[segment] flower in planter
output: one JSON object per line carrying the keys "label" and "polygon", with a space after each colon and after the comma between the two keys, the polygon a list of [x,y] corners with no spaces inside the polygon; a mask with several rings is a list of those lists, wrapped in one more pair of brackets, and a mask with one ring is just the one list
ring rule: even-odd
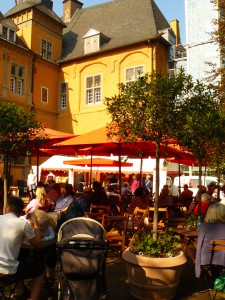
{"label": "flower in planter", "polygon": [[153,238],[153,231],[146,232],[145,230],[141,230],[136,233],[132,245],[131,243],[130,251],[136,254],[149,257],[155,257],[155,258],[159,257],[164,258],[173,257],[179,254],[181,250],[181,246],[179,242],[180,238],[171,228],[167,228],[164,233],[158,233],[158,237],[156,241]]}

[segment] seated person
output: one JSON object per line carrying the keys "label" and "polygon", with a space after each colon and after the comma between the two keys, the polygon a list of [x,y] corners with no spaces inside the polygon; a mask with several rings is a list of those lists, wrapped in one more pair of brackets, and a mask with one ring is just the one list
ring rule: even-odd
{"label": "seated person", "polygon": [[102,188],[100,182],[96,181],[94,181],[93,184],[93,190],[94,190],[91,196],[90,200],[90,204],[99,205],[109,205],[109,203],[108,198],[106,193]]}
{"label": "seated person", "polygon": [[80,206],[83,211],[86,212],[90,210],[89,204],[90,198],[92,194],[92,189],[90,188],[85,188],[83,192],[77,195],[74,199],[75,202],[79,203]]}
{"label": "seated person", "polygon": [[24,204],[23,200],[18,197],[9,197],[6,209],[6,214],[0,216],[0,266],[1,282],[4,282],[4,277],[11,276],[18,282],[26,279],[33,278],[31,290],[31,300],[38,300],[39,298],[44,277],[44,271],[45,269],[44,262],[40,260],[28,260],[22,261],[18,260],[19,255],[24,238],[27,238],[31,245],[35,247],[41,248],[43,244],[40,235],[38,223],[36,216],[32,213],[29,216],[30,220],[30,224],[24,219],[18,218],[23,214]]}
{"label": "seated person", "polygon": [[41,209],[47,212],[48,211],[50,207],[50,203],[47,199],[47,196],[46,191],[44,187],[37,187],[36,192],[36,198],[30,201],[24,210],[26,214],[30,213],[37,209]]}
{"label": "seated person", "polygon": [[[205,220],[202,224],[199,229],[199,233],[198,237],[195,268],[196,277],[199,278],[201,273],[201,265],[206,265],[210,263],[211,258],[210,241],[213,240],[225,240],[225,205],[218,203],[213,203],[209,208],[206,214]],[[215,251],[212,262],[213,264],[224,265],[225,259],[225,251]]]}
{"label": "seated person", "polygon": [[50,218],[52,218],[53,221],[55,225],[55,229],[60,216],[60,214],[61,214],[67,210],[70,204],[73,200],[74,199],[72,195],[70,193],[70,188],[68,184],[61,184],[61,189],[60,187],[61,192],[61,196],[56,199],[55,203],[55,207],[53,212],[49,212],[48,214]]}
{"label": "seated person", "polygon": [[180,197],[179,199],[181,203],[185,204],[185,205],[187,209],[187,211],[190,205],[193,200],[193,191],[192,191],[188,189],[188,185],[186,184],[184,184],[182,194],[181,192]]}
{"label": "seated person", "polygon": [[121,195],[123,196],[132,195],[132,193],[130,188],[128,182],[124,182],[124,183],[121,189]]}
{"label": "seated person", "polygon": [[[210,205],[211,201],[211,196],[209,194],[205,193],[201,195],[201,208],[200,213],[202,217],[203,215],[203,219],[204,218]],[[199,205],[197,204],[194,209],[193,213],[196,215],[200,214],[199,213],[198,211]]]}
{"label": "seated person", "polygon": [[215,203],[220,201],[221,199],[220,200],[219,190],[218,186],[214,186],[214,188],[211,198],[211,203]]}
{"label": "seated person", "polygon": [[134,196],[131,201],[128,207],[127,212],[128,214],[132,215],[136,207],[139,207],[141,209],[146,209],[149,203],[149,191],[146,189],[142,187],[141,188],[137,188],[135,191]]}
{"label": "seated person", "polygon": [[[199,196],[200,194],[200,196],[205,193],[207,193],[207,189],[206,186],[201,186],[201,187],[198,191],[194,197],[194,201],[198,202]],[[197,188],[198,186],[198,189],[199,189],[199,186],[198,184]]]}
{"label": "seated person", "polygon": [[170,195],[170,191],[168,185],[164,185],[160,193],[159,198],[158,207],[162,207],[162,208],[167,206],[168,205],[172,204],[173,200],[172,196]]}
{"label": "seated person", "polygon": [[120,212],[121,200],[121,196],[117,193],[116,192],[114,186],[110,185],[109,184],[108,190],[106,192],[109,202],[111,208],[110,211],[112,215],[118,215]]}
{"label": "seated person", "polygon": [[44,243],[45,247],[38,252],[42,255],[43,255],[46,267],[46,279],[51,282],[54,282],[55,278],[55,269],[57,261],[56,244],[56,235],[52,225],[51,226],[51,221],[47,213],[43,211],[39,210],[35,210],[34,213],[36,216],[38,221],[40,234],[41,234],[41,238]]}
{"label": "seated person", "polygon": [[80,204],[74,199],[70,204],[68,208],[65,212],[61,214],[61,216],[58,221],[57,224],[56,229],[57,233],[61,225],[65,222],[70,219],[79,217],[83,217],[85,214]]}
{"label": "seated person", "polygon": [[61,191],[60,184],[58,183],[54,183],[51,187],[48,193],[47,194],[47,198],[50,202],[51,204],[55,204],[56,199],[59,197],[60,197],[61,193]]}

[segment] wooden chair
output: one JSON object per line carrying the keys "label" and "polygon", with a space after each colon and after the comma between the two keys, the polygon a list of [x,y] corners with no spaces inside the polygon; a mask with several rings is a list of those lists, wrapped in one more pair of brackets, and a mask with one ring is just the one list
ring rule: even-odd
{"label": "wooden chair", "polygon": [[116,248],[120,248],[121,252],[120,251],[121,255],[125,250],[126,242],[126,231],[128,220],[128,215],[126,214],[123,216],[119,215],[115,216],[110,216],[105,214],[103,215],[102,224],[106,233],[106,239],[109,243],[109,247],[113,249]]}
{"label": "wooden chair", "polygon": [[[131,217],[133,226],[130,232],[129,233],[128,231],[129,247],[133,241],[134,237],[134,235],[137,231],[141,229],[144,224],[145,219],[146,217],[149,221],[149,207],[148,207],[145,209],[141,209],[138,207],[136,207],[134,211],[132,216]],[[130,239],[129,237],[130,235]]]}
{"label": "wooden chair", "polygon": [[141,209],[138,207],[136,207],[133,213],[132,218],[134,230],[135,232],[139,230],[142,226],[144,222],[145,218],[149,218],[149,207],[148,207],[145,209]]}
{"label": "wooden chair", "polygon": [[89,212],[85,212],[85,216],[89,218],[93,219],[101,223],[102,223],[102,221],[104,213],[105,212],[101,211],[99,212],[93,212],[95,213]]}
{"label": "wooden chair", "polygon": [[202,266],[201,265],[201,270],[203,278],[205,279],[208,289],[209,298],[212,300],[215,299],[217,292],[217,290],[215,290],[215,292],[213,296],[211,296],[210,291],[212,289],[214,289],[214,283],[216,279],[216,278],[225,273],[225,262],[224,265],[217,265],[213,264],[213,258],[216,251],[225,251],[225,240],[211,240],[210,243],[210,247],[211,255],[210,264]]}
{"label": "wooden chair", "polygon": [[[167,221],[169,217],[168,208],[166,207],[164,208],[158,208],[159,220],[158,225],[159,229],[161,229],[165,228],[166,224],[166,220]],[[154,207],[150,207],[149,210],[149,219],[150,223],[153,223]]]}
{"label": "wooden chair", "polygon": [[90,209],[90,213],[98,213],[103,212],[103,214],[109,214],[111,210],[111,206],[109,205],[97,205],[91,204]]}

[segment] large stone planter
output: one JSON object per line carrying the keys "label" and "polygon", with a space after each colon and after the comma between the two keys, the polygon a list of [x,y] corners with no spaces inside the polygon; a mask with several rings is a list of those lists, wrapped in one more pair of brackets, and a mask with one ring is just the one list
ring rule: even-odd
{"label": "large stone planter", "polygon": [[122,256],[126,263],[127,270],[130,287],[131,294],[137,299],[145,299],[166,300],[173,299],[175,295],[178,284],[179,284],[182,270],[187,260],[185,256],[182,251],[178,256],[170,258],[154,258],[146,257],[134,254],[130,252],[128,247],[125,251]]}

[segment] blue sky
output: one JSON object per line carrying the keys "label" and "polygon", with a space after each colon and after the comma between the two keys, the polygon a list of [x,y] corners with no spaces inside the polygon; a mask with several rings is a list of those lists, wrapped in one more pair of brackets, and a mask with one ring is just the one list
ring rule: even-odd
{"label": "blue sky", "polygon": [[[156,3],[168,21],[169,22],[174,19],[180,20],[179,21],[180,27],[181,39],[182,43],[185,43],[185,22],[184,1],[186,0],[155,0]],[[15,4],[15,0],[0,0],[0,10],[3,14],[10,10]],[[55,12],[56,12],[58,16],[62,16],[62,0],[53,0],[53,8]],[[109,1],[107,0],[79,0],[84,4],[83,8],[84,7],[95,5],[101,3]]]}

